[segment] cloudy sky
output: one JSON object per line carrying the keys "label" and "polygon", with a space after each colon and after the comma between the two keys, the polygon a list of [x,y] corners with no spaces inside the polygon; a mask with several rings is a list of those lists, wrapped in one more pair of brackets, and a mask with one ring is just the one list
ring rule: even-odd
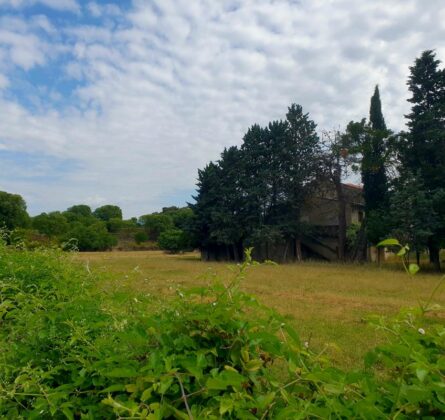
{"label": "cloudy sky", "polygon": [[31,214],[64,208],[76,203],[87,203],[93,207],[108,203],[120,204],[126,217],[143,214],[168,205],[183,205],[193,193],[198,168],[217,158],[223,147],[240,143],[243,133],[255,122],[262,124],[283,117],[289,103],[300,103],[322,130],[343,127],[348,121],[366,116],[374,84],[380,85],[386,121],[392,129],[404,128],[403,114],[408,110],[406,82],[409,66],[422,50],[435,49],[439,58],[445,60],[445,2],[441,0],[184,0],[107,1],[53,0],[0,0],[0,190],[23,194]]}

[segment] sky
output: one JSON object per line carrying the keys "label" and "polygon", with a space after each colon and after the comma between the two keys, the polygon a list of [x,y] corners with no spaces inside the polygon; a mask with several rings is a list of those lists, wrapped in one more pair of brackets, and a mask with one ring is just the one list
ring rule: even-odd
{"label": "sky", "polygon": [[198,169],[217,159],[224,147],[241,144],[244,132],[254,123],[265,125],[271,120],[283,118],[290,103],[300,103],[321,130],[343,129],[348,121],[366,118],[375,84],[379,84],[387,125],[394,130],[404,129],[404,115],[409,109],[406,81],[413,61],[426,49],[434,49],[439,59],[445,60],[445,2],[441,0],[164,0],[104,1],[55,0],[0,0],[0,190],[21,194],[26,200],[30,214],[65,209],[73,204],[86,203],[94,208],[106,204],[118,204],[126,217],[138,216],[172,205],[184,206],[194,193]]}

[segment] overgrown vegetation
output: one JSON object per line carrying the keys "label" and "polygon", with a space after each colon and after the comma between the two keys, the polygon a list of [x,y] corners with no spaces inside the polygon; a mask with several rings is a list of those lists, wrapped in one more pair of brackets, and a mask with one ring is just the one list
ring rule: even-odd
{"label": "overgrown vegetation", "polygon": [[444,385],[445,373],[445,330],[443,325],[433,325],[424,315],[427,309],[405,311],[396,319],[389,321],[379,317],[373,321],[376,327],[388,333],[388,343],[369,352],[363,370],[345,371],[333,367],[329,360],[307,348],[287,321],[238,288],[252,264],[249,252],[244,263],[236,267],[231,281],[225,285],[215,278],[210,286],[178,291],[176,299],[164,304],[143,295],[130,299],[118,291],[110,297],[115,304],[111,305],[92,287],[96,277],[70,261],[69,257],[53,250],[22,251],[1,243],[0,248],[0,415],[9,418],[181,418],[185,419],[212,418],[358,418],[435,417],[445,413]]}
{"label": "overgrown vegetation", "polygon": [[[27,213],[25,200],[20,196],[0,191],[0,228],[6,228],[15,231],[10,238],[15,243],[20,242],[31,248],[50,245],[59,246],[65,249],[76,249],[80,251],[102,251],[114,248],[121,250],[165,249],[169,252],[179,252],[193,248],[193,240],[189,233],[189,226],[194,212],[189,208],[168,207],[163,209],[161,213],[154,213],[131,219],[123,220],[122,211],[117,205],[105,205],[97,208],[93,211],[88,205],[82,204],[72,206],[63,212],[57,211],[40,214],[31,218]],[[161,234],[170,240],[161,240],[158,245]]]}

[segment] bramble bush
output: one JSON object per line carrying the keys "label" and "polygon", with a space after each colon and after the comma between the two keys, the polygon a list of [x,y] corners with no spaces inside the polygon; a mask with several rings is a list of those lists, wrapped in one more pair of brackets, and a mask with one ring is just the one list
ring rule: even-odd
{"label": "bramble bush", "polygon": [[95,275],[70,261],[70,257],[56,250],[25,251],[6,246],[2,243],[0,249],[0,418],[103,419],[107,418],[184,419],[207,419],[230,418],[236,419],[359,418],[438,418],[445,412],[445,327],[433,324],[425,318],[425,311],[405,311],[392,321],[379,317],[373,320],[374,325],[388,333],[388,342],[367,354],[363,370],[344,371],[334,367],[321,353],[315,353],[300,342],[298,335],[286,320],[238,288],[253,263],[248,252],[244,263],[236,267],[232,282],[226,285],[214,278],[209,286],[184,291],[155,311],[146,309],[153,304],[147,296],[130,297],[119,291],[112,297],[116,307],[110,305],[94,288]]}

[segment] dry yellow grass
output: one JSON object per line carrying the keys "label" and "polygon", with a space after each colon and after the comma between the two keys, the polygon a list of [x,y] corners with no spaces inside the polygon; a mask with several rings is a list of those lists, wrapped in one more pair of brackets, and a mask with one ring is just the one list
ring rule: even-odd
{"label": "dry yellow grass", "polygon": [[[420,273],[412,279],[402,271],[389,268],[380,268],[373,265],[345,265],[328,263],[306,262],[305,263],[273,266],[264,265],[252,268],[242,286],[246,291],[256,296],[259,300],[291,318],[302,339],[310,342],[312,347],[322,350],[327,345],[330,356],[341,366],[359,366],[364,354],[384,338],[362,320],[370,314],[393,315],[402,308],[416,306],[419,300],[426,300],[439,280],[438,275]],[[168,297],[174,289],[203,284],[209,281],[208,273],[215,273],[224,279],[229,279],[231,275],[228,264],[201,262],[197,254],[168,255],[158,251],[136,252],[83,253],[76,257],[94,270],[106,274],[100,287],[106,288],[117,281],[131,297],[143,292]],[[445,304],[445,286],[436,296],[435,302]]]}

